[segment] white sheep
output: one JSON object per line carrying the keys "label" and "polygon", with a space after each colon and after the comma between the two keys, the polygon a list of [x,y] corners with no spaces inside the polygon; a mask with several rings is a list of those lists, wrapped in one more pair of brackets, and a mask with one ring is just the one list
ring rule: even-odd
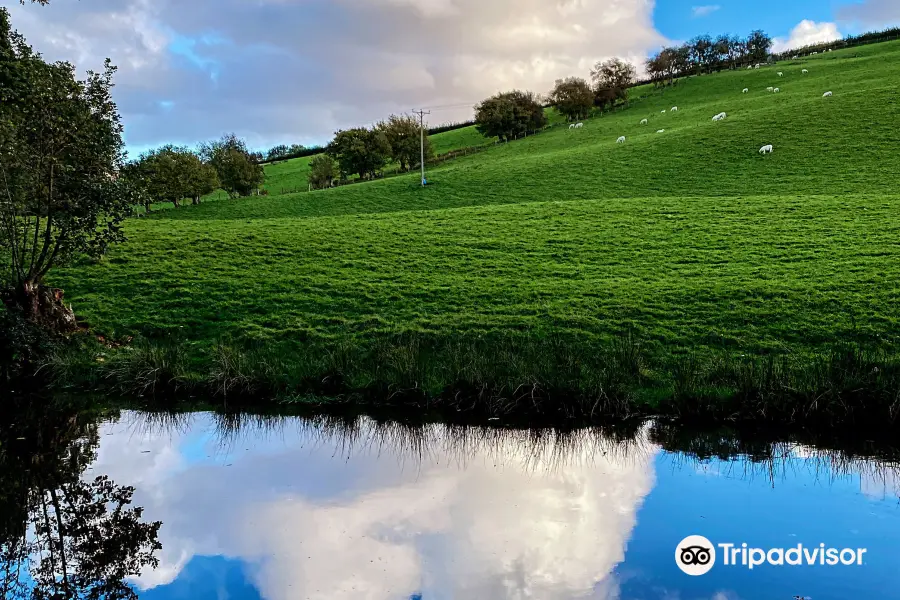
{"label": "white sheep", "polygon": [[642,119],[640,122],[641,125],[644,125],[648,124],[648,119],[644,118],[646,119]]}
{"label": "white sheep", "polygon": [[665,114],[667,112],[664,108],[661,112],[663,114]]}
{"label": "white sheep", "polygon": [[780,77],[783,77],[783,72],[779,72],[776,74]]}
{"label": "white sheep", "polygon": [[823,94],[823,97],[831,97],[833,95],[831,91],[828,91]]}
{"label": "white sheep", "polygon": [[727,116],[725,112],[723,112],[714,116],[712,120],[715,121],[720,121],[726,118]]}
{"label": "white sheep", "polygon": [[759,153],[762,154],[772,153],[773,151],[773,147],[770,143],[769,145],[765,145],[760,148]]}
{"label": "white sheep", "polygon": [[748,88],[744,88],[742,91],[742,93],[748,93],[749,91],[749,89]]}
{"label": "white sheep", "polygon": [[753,66],[752,65],[748,65],[747,69],[749,70],[753,68]]}
{"label": "white sheep", "polygon": [[576,127],[575,124],[570,124],[569,127],[570,130],[575,128]]}
{"label": "white sheep", "polygon": [[771,91],[770,92],[774,90],[774,88],[770,86],[768,88],[767,86],[767,91]]}
{"label": "white sheep", "polygon": [[583,127],[583,123],[580,122],[575,125],[575,127],[576,129],[581,128]]}
{"label": "white sheep", "polygon": [[624,136],[620,136],[616,141],[617,145],[619,143],[623,143],[626,141],[626,137]]}
{"label": "white sheep", "polygon": [[802,74],[808,74],[808,69],[802,69]]}
{"label": "white sheep", "polygon": [[759,63],[758,65],[757,63],[754,67],[755,69],[759,69],[760,67]]}
{"label": "white sheep", "polygon": [[660,134],[665,132],[665,129],[658,129],[656,133]]}
{"label": "white sheep", "polygon": [[775,93],[779,93],[780,92],[780,88],[777,88],[777,87],[773,89],[774,94]]}
{"label": "white sheep", "polygon": [[678,111],[678,107],[677,106],[673,106],[670,110],[672,112],[676,112]]}

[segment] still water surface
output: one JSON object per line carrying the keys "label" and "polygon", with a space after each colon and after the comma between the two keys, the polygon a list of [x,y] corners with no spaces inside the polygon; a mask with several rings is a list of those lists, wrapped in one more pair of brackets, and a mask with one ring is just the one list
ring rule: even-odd
{"label": "still water surface", "polygon": [[[407,427],[362,419],[340,422],[294,418],[225,418],[204,412],[167,418],[139,413],[124,413],[98,425],[96,455],[82,478],[105,475],[118,484],[135,486],[133,504],[144,508],[143,520],[159,521],[160,564],[131,581],[141,600],[212,599],[545,599],[600,598],[689,600],[899,598],[900,594],[900,476],[891,454],[870,460],[795,443],[739,442],[719,432],[693,437],[679,434],[663,425],[644,424],[626,432],[587,430],[565,433],[443,426]],[[712,540],[765,548],[818,547],[867,548],[862,566],[723,566],[720,560],[707,575],[692,577],[680,572],[674,559],[677,543],[692,533]]]}

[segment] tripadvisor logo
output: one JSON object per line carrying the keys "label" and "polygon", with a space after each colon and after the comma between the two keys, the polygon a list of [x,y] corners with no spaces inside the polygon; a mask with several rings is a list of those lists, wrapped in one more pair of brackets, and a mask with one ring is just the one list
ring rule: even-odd
{"label": "tripadvisor logo", "polygon": [[708,573],[717,562],[717,556],[722,566],[733,567],[744,567],[750,570],[763,565],[776,566],[791,566],[812,565],[833,566],[842,565],[847,566],[863,564],[863,557],[867,550],[863,548],[839,548],[827,547],[823,543],[810,547],[798,544],[789,548],[773,548],[767,549],[751,547],[747,544],[723,543],[714,544],[704,536],[692,535],[684,539],[676,546],[675,559],[677,566],[686,574],[696,576]]}

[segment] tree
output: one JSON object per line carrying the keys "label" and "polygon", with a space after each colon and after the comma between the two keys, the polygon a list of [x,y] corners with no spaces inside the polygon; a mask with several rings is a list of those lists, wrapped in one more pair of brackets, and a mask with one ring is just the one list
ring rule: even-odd
{"label": "tree", "polygon": [[248,196],[263,183],[265,176],[264,168],[259,164],[259,157],[254,155],[248,149],[245,142],[233,134],[227,134],[219,140],[201,144],[198,153],[201,160],[209,164],[215,169],[221,186],[228,192],[231,197]]}
{"label": "tree", "polygon": [[284,158],[289,154],[290,150],[287,145],[277,145],[273,147],[267,152],[266,157],[266,161],[273,161]]}
{"label": "tree", "polygon": [[111,92],[114,68],[107,59],[103,73],[89,72],[85,81],[75,79],[75,67],[68,63],[46,63],[11,27],[7,10],[0,8],[0,259],[6,267],[2,276],[8,288],[1,294],[7,307],[20,311],[29,320],[54,330],[72,330],[76,327],[72,311],[62,304],[62,291],[46,288],[42,283],[50,270],[80,254],[100,257],[110,245],[124,240],[122,223],[138,198],[135,190],[117,176],[124,160],[122,129]]}
{"label": "tree", "polygon": [[100,600],[137,599],[137,594],[126,579],[140,573],[146,567],[158,567],[157,551],[161,549],[157,534],[162,523],[142,521],[143,508],[131,506],[134,488],[117,485],[105,475],[88,480],[82,478],[88,465],[95,460],[99,439],[97,426],[75,407],[62,407],[51,401],[31,408],[31,402],[13,399],[1,405],[0,444],[5,450],[0,455],[0,597],[12,600]]}
{"label": "tree", "polygon": [[554,89],[550,93],[548,97],[551,104],[569,121],[581,119],[588,116],[594,103],[594,94],[590,86],[584,79],[576,77],[567,77],[569,78],[556,80]]}
{"label": "tree", "polygon": [[388,162],[391,154],[391,147],[384,133],[377,130],[370,130],[363,128],[356,128],[336,132],[334,140],[328,146],[326,153],[335,159],[339,165],[342,176],[357,174],[362,178],[374,178],[379,170]]}
{"label": "tree", "polygon": [[590,73],[594,85],[595,105],[602,107],[612,106],[618,101],[627,101],[627,89],[634,85],[636,77],[636,68],[631,64],[618,58],[613,58],[606,61],[597,63]]}
{"label": "tree", "polygon": [[695,71],[698,74],[706,72],[713,62],[715,50],[712,38],[708,35],[700,35],[691,40],[689,44],[691,61]]}
{"label": "tree", "polygon": [[754,62],[765,62],[768,58],[769,51],[773,44],[773,40],[763,30],[756,30],[751,33],[746,42],[746,46],[750,59]]}
{"label": "tree", "polygon": [[528,91],[512,90],[514,91],[498,94],[485,100],[475,107],[475,113],[476,129],[483,135],[487,137],[497,137],[502,141],[516,138],[520,135],[543,128],[547,124],[547,119],[541,104],[533,93]]}
{"label": "tree", "polygon": [[325,154],[321,154],[314,157],[310,163],[310,171],[308,177],[309,184],[315,189],[319,189],[331,186],[333,181],[338,175],[335,162],[332,157]]}
{"label": "tree", "polygon": [[[380,122],[375,128],[384,134],[390,147],[390,155],[392,159],[400,164],[402,170],[408,171],[421,160],[421,139],[420,122],[412,116],[406,115],[401,116],[391,115],[387,121]],[[434,156],[434,152],[427,134],[424,138],[424,151],[426,160]]]}

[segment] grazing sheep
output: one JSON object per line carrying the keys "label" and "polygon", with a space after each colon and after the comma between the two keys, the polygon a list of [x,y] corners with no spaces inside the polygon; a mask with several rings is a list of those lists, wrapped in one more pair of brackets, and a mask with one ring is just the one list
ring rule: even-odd
{"label": "grazing sheep", "polygon": [[779,72],[776,74],[780,77],[783,77],[783,72]]}
{"label": "grazing sheep", "polygon": [[770,143],[769,145],[762,146],[759,151],[760,154],[765,154],[774,152],[773,151],[773,147]]}
{"label": "grazing sheep", "polygon": [[577,126],[574,124],[570,124],[569,127],[570,130],[575,128]]}
{"label": "grazing sheep", "polygon": [[620,136],[616,141],[617,145],[619,143],[623,143],[626,141],[626,137],[624,136]]}
{"label": "grazing sheep", "polygon": [[774,90],[774,88],[770,86],[768,88],[767,86],[767,91],[771,91],[770,92]]}
{"label": "grazing sheep", "polygon": [[754,67],[755,69],[759,69],[760,67],[759,63],[758,65],[757,63]]}
{"label": "grazing sheep", "polygon": [[663,114],[667,112],[664,108],[661,112]]}
{"label": "grazing sheep", "polygon": [[712,120],[715,121],[720,121],[726,118],[727,116],[725,112],[723,112],[714,116]]}
{"label": "grazing sheep", "polygon": [[831,97],[833,95],[831,91],[828,91],[823,94],[823,97]]}
{"label": "grazing sheep", "polygon": [[659,133],[664,133],[665,131],[665,129],[660,129],[655,133],[661,134]]}
{"label": "grazing sheep", "polygon": [[747,68],[748,70],[753,68],[752,65],[748,65]]}
{"label": "grazing sheep", "polygon": [[644,125],[648,124],[648,119],[644,118],[646,119],[642,119],[640,122],[641,125]]}
{"label": "grazing sheep", "polygon": [[575,125],[576,130],[577,128],[581,128],[583,127],[583,123],[580,122]]}
{"label": "grazing sheep", "polygon": [[777,88],[777,87],[773,89],[773,92],[776,93],[780,92],[780,88]]}
{"label": "grazing sheep", "polygon": [[748,88],[744,88],[742,91],[742,93],[748,93],[749,91],[749,89]]}
{"label": "grazing sheep", "polygon": [[802,69],[802,74],[808,74],[808,69]]}
{"label": "grazing sheep", "polygon": [[676,112],[678,111],[678,107],[677,106],[673,106],[670,110],[672,112]]}

